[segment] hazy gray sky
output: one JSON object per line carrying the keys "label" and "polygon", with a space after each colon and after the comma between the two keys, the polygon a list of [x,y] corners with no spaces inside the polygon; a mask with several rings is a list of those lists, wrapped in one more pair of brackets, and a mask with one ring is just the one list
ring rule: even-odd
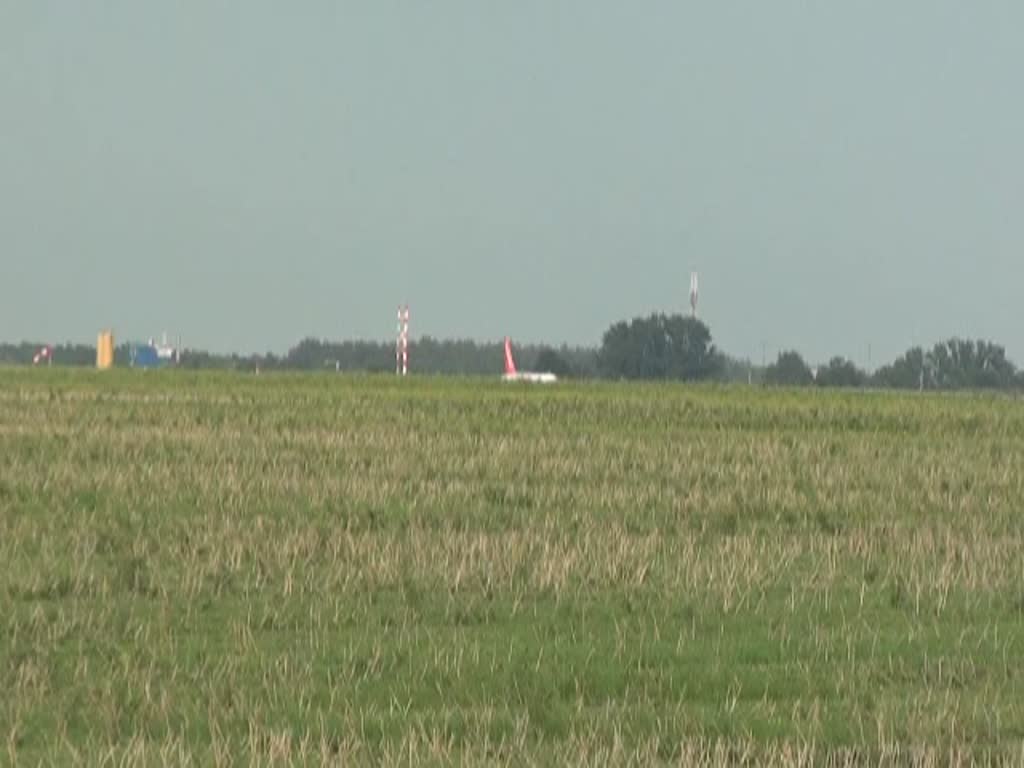
{"label": "hazy gray sky", "polygon": [[1024,102],[1022,98],[1024,3],[939,0],[715,2],[589,0],[281,2],[59,2],[0,0],[0,339],[93,340],[99,327],[112,325],[120,338],[145,338],[166,328],[191,344],[217,350],[282,351],[303,336],[391,338],[397,302],[411,303],[413,334],[597,343],[610,322],[654,310],[683,310],[692,267],[701,274],[701,314],[724,350],[756,359],[793,346],[815,361],[835,353],[878,364],[915,343],[930,343],[955,333],[996,339],[1024,364],[1024,217]]}

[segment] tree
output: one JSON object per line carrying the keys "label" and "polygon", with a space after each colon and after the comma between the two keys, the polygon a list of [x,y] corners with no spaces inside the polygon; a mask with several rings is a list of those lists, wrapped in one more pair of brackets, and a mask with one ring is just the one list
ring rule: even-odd
{"label": "tree", "polygon": [[901,389],[914,389],[923,388],[929,384],[931,378],[928,357],[921,347],[914,347],[892,363],[877,370],[872,378],[872,383],[877,386]]}
{"label": "tree", "polygon": [[937,344],[927,353],[920,347],[913,348],[891,364],[880,369],[872,379],[876,385],[895,388],[977,389],[996,388],[1011,388],[1019,384],[1017,369],[1006,357],[1004,348],[991,342],[962,340],[954,338]]}
{"label": "tree", "polygon": [[993,343],[980,340],[976,342],[954,338],[935,346],[929,356],[935,387],[942,389],[981,388],[1005,388],[1013,386],[1016,374],[1016,368],[1006,357],[1004,348]]}
{"label": "tree", "polygon": [[[96,359],[96,351],[94,346],[69,342],[51,345],[52,353],[52,364],[62,366],[94,366]],[[47,342],[39,341],[13,343],[0,343],[0,364],[32,365],[34,357],[42,347],[47,346]]]}
{"label": "tree", "polygon": [[765,383],[776,386],[808,386],[814,383],[814,377],[810,369],[800,354],[795,351],[784,351],[779,354],[777,360],[766,368],[764,378]]}
{"label": "tree", "polygon": [[721,358],[722,363],[717,375],[718,380],[727,383],[760,383],[763,377],[763,370],[760,366],[756,366],[747,359],[738,358],[723,354]]}
{"label": "tree", "polygon": [[632,379],[671,379],[694,380],[711,378],[722,368],[722,358],[712,343],[710,331],[706,325],[695,318],[676,315],[653,314],[648,317],[619,322],[611,326],[604,335],[598,358],[599,371],[609,377]]}
{"label": "tree", "polygon": [[827,365],[819,368],[815,382],[818,386],[831,387],[859,387],[864,385],[868,376],[856,366],[853,362],[841,357],[833,357]]}
{"label": "tree", "polygon": [[564,357],[551,347],[542,347],[536,357],[532,369],[538,371],[554,373],[558,377],[565,378],[573,376],[573,369]]}

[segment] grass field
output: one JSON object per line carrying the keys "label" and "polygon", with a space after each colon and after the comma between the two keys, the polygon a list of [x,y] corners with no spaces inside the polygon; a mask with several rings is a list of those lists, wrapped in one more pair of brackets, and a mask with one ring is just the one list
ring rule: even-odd
{"label": "grass field", "polygon": [[920,765],[1024,759],[1024,402],[1006,398],[588,384],[533,388],[467,380],[114,372],[6,370],[0,380],[0,763],[168,764],[479,763],[869,764]]}

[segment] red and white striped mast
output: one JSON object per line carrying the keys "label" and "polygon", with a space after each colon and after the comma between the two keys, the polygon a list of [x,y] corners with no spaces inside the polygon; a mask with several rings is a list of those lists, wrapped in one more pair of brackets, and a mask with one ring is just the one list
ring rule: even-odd
{"label": "red and white striped mast", "polygon": [[34,366],[38,365],[45,360],[48,366],[52,365],[53,351],[51,346],[47,344],[42,347],[33,357],[33,364]]}
{"label": "red and white striped mast", "polygon": [[399,305],[398,310],[398,319],[396,349],[396,375],[406,376],[408,373],[408,352],[409,330],[409,309],[408,305]]}

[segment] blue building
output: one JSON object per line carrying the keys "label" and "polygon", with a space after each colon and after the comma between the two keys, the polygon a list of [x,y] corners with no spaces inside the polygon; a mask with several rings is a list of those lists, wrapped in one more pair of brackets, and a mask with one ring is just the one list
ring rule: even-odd
{"label": "blue building", "polygon": [[151,339],[147,344],[132,344],[130,348],[130,366],[138,368],[159,368],[176,364],[180,358],[180,351],[165,341],[160,344],[156,343]]}

